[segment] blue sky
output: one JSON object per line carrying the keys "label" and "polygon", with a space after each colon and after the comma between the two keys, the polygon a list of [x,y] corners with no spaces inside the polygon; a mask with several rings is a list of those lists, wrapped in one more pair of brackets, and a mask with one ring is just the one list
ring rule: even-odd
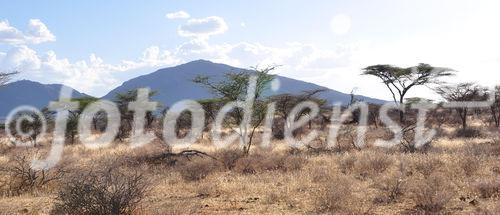
{"label": "blue sky", "polygon": [[[341,91],[348,92],[355,87],[360,94],[382,98],[389,98],[383,86],[375,79],[358,75],[361,68],[378,63],[412,66],[422,62],[453,68],[460,71],[455,81],[476,81],[485,85],[493,85],[495,81],[491,76],[500,65],[499,42],[500,31],[498,27],[500,4],[495,1],[428,0],[418,1],[393,1],[385,0],[363,1],[148,1],[88,1],[1,1],[0,6],[0,70],[18,70],[22,72],[17,79],[29,79],[46,83],[64,83],[89,94],[99,96],[130,78],[152,72],[159,68],[171,66],[201,58],[240,67],[275,64],[283,65],[277,73],[286,76],[316,83]],[[433,97],[428,89],[422,88],[413,94]]]}

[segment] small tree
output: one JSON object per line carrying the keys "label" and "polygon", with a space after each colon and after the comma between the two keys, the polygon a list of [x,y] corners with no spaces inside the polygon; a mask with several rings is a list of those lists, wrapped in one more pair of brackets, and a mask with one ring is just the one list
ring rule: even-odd
{"label": "small tree", "polygon": [[[137,89],[133,89],[135,90],[130,90],[125,93],[120,93],[116,94],[115,98],[115,102],[120,110],[121,118],[120,126],[118,132],[117,137],[121,142],[125,138],[129,136],[132,129],[133,118],[134,114],[128,108],[129,103],[135,101],[137,97]],[[154,114],[149,110],[146,114],[146,127],[149,128],[151,127],[154,120]],[[150,91],[149,94],[149,99],[151,102],[153,96],[156,95],[156,91]]]}
{"label": "small tree", "polygon": [[[86,107],[99,99],[92,97],[83,97],[81,98],[76,98],[71,100],[79,103],[79,105],[78,109],[68,111],[68,115],[66,131],[65,136],[69,141],[70,144],[74,144],[78,133],[78,122],[81,114]],[[51,111],[47,108],[45,108],[41,111],[44,113],[46,120],[53,123],[55,112]]]}
{"label": "small tree", "polygon": [[[224,104],[230,102],[239,100],[242,101],[245,99],[250,78],[254,74],[257,78],[254,98],[253,113],[251,117],[251,127],[249,131],[242,129],[236,131],[240,136],[240,140],[248,140],[243,142],[244,145],[243,150],[246,154],[249,152],[256,129],[261,125],[265,118],[266,101],[263,99],[265,90],[267,89],[270,83],[274,78],[274,76],[268,73],[277,67],[269,67],[262,70],[256,69],[251,72],[225,73],[225,79],[218,81],[213,81],[210,77],[204,76],[199,76],[194,79],[193,82],[197,83],[211,90],[214,95]],[[229,128],[240,127],[239,125],[243,122],[244,116],[244,111],[240,108],[236,108],[229,113],[229,119],[227,122]]]}
{"label": "small tree", "polygon": [[[277,95],[270,97],[269,101],[276,103],[276,114],[279,121],[273,127],[273,133],[276,138],[280,138],[284,137],[284,128],[290,128],[290,126],[285,119],[289,116],[292,109],[300,103],[306,101],[312,101],[319,105],[318,106],[322,107],[326,104],[326,100],[321,99],[316,97],[316,95],[325,91],[322,89],[316,89],[318,90],[305,91],[300,94],[296,95],[288,94],[283,94]],[[309,116],[310,110],[306,109],[298,114],[297,118],[300,118],[304,116]],[[309,121],[309,130],[312,126],[311,121]]]}
{"label": "small tree", "polygon": [[70,142],[70,144],[74,144],[78,133],[78,125],[79,119],[81,114],[87,106],[99,99],[92,97],[81,97],[83,98],[72,99],[73,101],[78,102],[79,102],[79,106],[77,110],[73,110],[69,112],[67,123],[66,134],[66,138],[68,138]]}
{"label": "small tree", "polygon": [[380,110],[381,106],[376,104],[369,104],[368,107],[368,112],[369,110],[368,116],[369,124],[375,126],[375,128],[378,128],[380,120]]}
{"label": "small tree", "polygon": [[495,100],[493,104],[490,107],[491,115],[496,127],[499,128],[500,126],[500,86],[496,86],[494,92],[490,92],[495,94],[494,95]]}
{"label": "small tree", "polygon": [[31,112],[20,112],[15,115],[14,118],[10,124],[9,127],[14,136],[17,136],[17,132],[16,124],[19,123],[19,128],[20,128],[22,133],[29,134],[29,140],[32,144],[32,145],[36,147],[37,145],[37,141],[39,136],[43,131],[43,120],[45,119],[39,118],[41,117],[36,114]]}
{"label": "small tree", "polygon": [[437,107],[429,112],[429,114],[428,121],[430,125],[436,125],[438,129],[441,129],[444,124],[448,122],[451,114],[452,114],[452,110],[451,110],[444,108],[442,103],[439,103]]}
{"label": "small tree", "polygon": [[[205,118],[204,131],[208,131],[210,124],[211,124],[215,121],[217,113],[221,108],[224,104],[220,99],[204,99],[198,101],[201,105],[202,106],[204,111],[205,111]],[[203,132],[202,134],[202,139],[203,137]]]}
{"label": "small tree", "polygon": [[[433,84],[440,83],[439,78],[454,75],[453,70],[446,68],[434,67],[428,64],[422,63],[415,67],[403,68],[390,65],[375,65],[367,67],[363,69],[363,75],[370,75],[380,78],[389,90],[393,98],[394,102],[403,105],[407,94],[409,90],[417,86],[423,86]],[[400,109],[400,122],[404,123],[404,111]]]}
{"label": "small tree", "polygon": [[[445,99],[450,102],[461,102],[484,101],[486,94],[484,89],[475,84],[471,83],[460,83],[460,84],[448,86],[442,86],[437,88],[436,91],[439,94]],[[467,129],[467,119],[469,112],[470,108],[466,106],[462,106],[464,107],[459,107],[455,108],[462,122],[462,129]]]}

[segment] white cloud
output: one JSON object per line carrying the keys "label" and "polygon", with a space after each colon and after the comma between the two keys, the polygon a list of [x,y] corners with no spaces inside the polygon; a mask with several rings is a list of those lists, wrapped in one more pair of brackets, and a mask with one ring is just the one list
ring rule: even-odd
{"label": "white cloud", "polygon": [[56,40],[56,37],[52,34],[44,23],[43,23],[38,19],[31,19],[29,22],[28,29],[26,33],[26,38],[32,43],[37,44],[45,42],[52,42]]}
{"label": "white cloud", "polygon": [[199,59],[205,59],[220,63],[224,63],[245,68],[256,66],[281,65],[276,72],[294,78],[302,79],[318,77],[338,68],[343,68],[348,66],[352,63],[353,55],[359,48],[358,45],[340,46],[334,49],[322,49],[312,44],[294,43],[288,43],[283,46],[268,46],[258,43],[242,42],[231,44],[211,44],[204,40],[191,40],[190,42],[180,45],[174,53],[177,57],[183,61],[189,61]]}
{"label": "white cloud", "polygon": [[41,62],[37,55],[35,51],[23,45],[21,46],[15,47],[8,51],[2,59],[0,65],[3,70],[12,71],[33,71],[37,70],[40,66]]}
{"label": "white cloud", "polygon": [[23,34],[17,29],[9,25],[11,24],[6,20],[2,20],[4,21],[0,21],[0,43],[13,44],[18,44],[22,43],[25,39]]}
{"label": "white cloud", "polygon": [[175,65],[181,62],[170,52],[166,50],[161,50],[155,46],[147,48],[139,58],[135,60],[123,61],[117,64],[109,64],[104,62],[104,60],[92,53],[87,60],[80,60],[75,62],[71,62],[66,58],[58,58],[54,51],[49,51],[44,54],[40,54],[24,45],[20,45],[12,48],[6,53],[0,52],[0,71],[19,71],[20,73],[18,77],[46,83],[61,83],[72,87],[80,91],[94,95],[100,96],[119,85],[123,81],[118,78],[119,74],[132,72],[135,70],[144,70],[143,74],[146,72],[151,72],[158,68]]}
{"label": "white cloud", "polygon": [[171,19],[185,19],[190,18],[190,16],[187,12],[180,10],[182,11],[179,11],[171,13],[166,14],[166,18]]}
{"label": "white cloud", "polygon": [[56,38],[50,31],[45,24],[38,19],[31,19],[28,24],[27,31],[24,33],[20,31],[16,28],[10,25],[10,23],[6,20],[0,21],[0,43],[11,44],[9,45],[32,44],[37,44],[47,42],[51,42],[56,40]]}
{"label": "white cloud", "polygon": [[198,19],[190,19],[186,24],[179,26],[178,31],[178,35],[185,37],[197,37],[206,38],[210,36],[223,33],[229,29],[226,23],[223,18],[215,16],[211,16],[206,18]]}

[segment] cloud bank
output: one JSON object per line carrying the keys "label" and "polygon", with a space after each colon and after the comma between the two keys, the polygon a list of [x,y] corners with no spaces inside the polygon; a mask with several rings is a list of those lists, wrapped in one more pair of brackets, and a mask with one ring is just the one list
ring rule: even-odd
{"label": "cloud bank", "polygon": [[56,38],[42,21],[38,19],[30,19],[26,31],[22,32],[16,28],[10,25],[10,23],[6,20],[0,21],[0,43],[12,45],[31,44],[38,44],[48,42],[52,42],[56,40]]}

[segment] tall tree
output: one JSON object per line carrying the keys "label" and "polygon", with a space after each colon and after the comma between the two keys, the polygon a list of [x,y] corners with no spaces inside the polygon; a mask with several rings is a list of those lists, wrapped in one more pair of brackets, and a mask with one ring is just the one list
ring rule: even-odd
{"label": "tall tree", "polygon": [[224,80],[215,81],[206,76],[198,76],[192,81],[207,88],[224,104],[238,100],[243,101],[246,99],[247,89],[251,75],[255,75],[257,79],[254,98],[253,111],[251,118],[251,127],[249,131],[245,129],[242,130],[240,126],[244,119],[244,111],[240,108],[236,108],[229,113],[229,117],[227,123],[229,128],[239,127],[240,131],[234,130],[240,135],[240,139],[243,140],[243,151],[248,154],[249,152],[256,129],[263,123],[265,116],[266,103],[264,97],[265,90],[269,87],[270,83],[274,78],[274,75],[268,74],[277,67],[270,67],[263,69],[254,69],[254,71],[250,72],[226,73]]}
{"label": "tall tree", "polygon": [[[417,86],[424,86],[426,85],[442,83],[439,79],[442,77],[452,76],[454,74],[454,70],[446,68],[436,67],[426,64],[421,63],[418,66],[406,68],[398,67],[390,65],[375,65],[367,67],[363,69],[363,75],[370,75],[380,78],[389,90],[393,98],[394,102],[403,106],[407,94],[409,90]],[[400,109],[400,122],[404,123],[404,111]]]}
{"label": "tall tree", "polygon": [[[445,99],[450,102],[464,102],[479,101],[483,101],[486,97],[486,93],[485,89],[473,83],[459,83],[461,84],[447,86],[443,86],[436,88],[436,92],[442,96]],[[462,106],[464,107],[459,107],[455,108],[462,122],[462,129],[467,128],[467,121],[468,115],[470,108],[466,106]]]}

